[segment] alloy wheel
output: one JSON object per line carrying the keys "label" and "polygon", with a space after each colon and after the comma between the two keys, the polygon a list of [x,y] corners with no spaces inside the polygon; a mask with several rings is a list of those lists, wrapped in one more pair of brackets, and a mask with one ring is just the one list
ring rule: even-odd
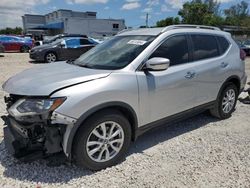
{"label": "alloy wheel", "polygon": [[86,144],[87,153],[90,158],[94,161],[97,162],[105,162],[110,160],[116,156],[120,151],[123,145],[124,141],[124,132],[122,126],[117,123],[113,121],[107,121],[98,125],[93,129],[88,138]]}
{"label": "alloy wheel", "polygon": [[236,99],[236,95],[234,90],[233,89],[229,89],[225,94],[222,101],[222,108],[223,112],[227,114],[228,113],[233,109]]}
{"label": "alloy wheel", "polygon": [[46,58],[47,62],[52,63],[50,62],[55,62],[56,60],[56,55],[54,53],[50,53],[46,55]]}

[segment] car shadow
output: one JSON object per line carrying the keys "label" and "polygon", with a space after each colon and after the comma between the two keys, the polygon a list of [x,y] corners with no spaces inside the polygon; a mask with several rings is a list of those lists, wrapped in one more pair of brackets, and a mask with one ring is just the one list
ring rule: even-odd
{"label": "car shadow", "polygon": [[[4,140],[0,144],[0,163],[5,169],[3,175],[8,178],[11,178],[17,180],[36,183],[36,182],[45,183],[66,183],[73,179],[76,179],[85,176],[89,176],[94,174],[95,172],[77,167],[76,166],[66,162],[58,166],[48,166],[49,159],[41,159],[33,162],[27,163],[22,162],[14,158],[10,155],[7,152],[4,145]],[[176,123],[166,126],[161,127],[147,132],[138,138],[136,142],[132,143],[128,153],[127,157],[136,153],[141,153],[143,154],[145,150],[154,146],[160,143],[165,142],[171,139],[205,126],[209,123],[219,121],[206,113],[202,113],[187,120]],[[54,158],[57,160],[57,157]]]}
{"label": "car shadow", "polygon": [[42,61],[38,61],[30,60],[29,63],[36,64],[45,64],[47,62]]}

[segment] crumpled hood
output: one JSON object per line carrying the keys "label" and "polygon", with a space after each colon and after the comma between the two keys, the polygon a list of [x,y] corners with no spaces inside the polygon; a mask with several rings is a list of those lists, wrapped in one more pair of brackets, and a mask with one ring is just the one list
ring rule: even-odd
{"label": "crumpled hood", "polygon": [[63,62],[54,63],[43,65],[37,66],[34,68],[28,69],[12,77],[5,82],[2,87],[4,91],[11,94],[31,96],[48,96],[54,91],[68,86],[77,84],[85,82],[96,79],[107,77],[112,71],[108,70],[104,70],[90,69],[81,67]]}

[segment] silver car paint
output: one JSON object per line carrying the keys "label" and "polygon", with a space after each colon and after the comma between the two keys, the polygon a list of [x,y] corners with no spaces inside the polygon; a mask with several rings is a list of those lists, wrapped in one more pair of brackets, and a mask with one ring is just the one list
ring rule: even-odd
{"label": "silver car paint", "polygon": [[[13,94],[19,94],[32,96],[39,95],[48,95],[53,92],[52,97],[67,97],[67,100],[54,112],[77,120],[83,114],[90,109],[98,105],[108,102],[124,102],[133,108],[137,115],[139,127],[167,116],[178,113],[199,105],[216,100],[219,90],[228,77],[235,75],[241,79],[241,87],[244,87],[246,77],[244,67],[244,62],[240,60],[239,54],[239,49],[229,34],[221,31],[217,31],[201,29],[174,29],[161,34],[136,58],[126,67],[120,70],[111,71],[87,69],[72,65],[60,64],[48,65],[41,68],[43,69],[33,69],[22,73],[6,82],[4,86],[4,90]],[[179,34],[196,33],[201,33],[225,36],[232,44],[226,53],[219,57],[199,61],[170,67],[166,71],[144,73],[138,69],[164,40],[177,33]],[[74,125],[70,124],[64,136],[64,152],[66,147],[69,133]],[[123,32],[119,35],[139,35],[143,34],[143,30]],[[162,30],[158,28],[152,30],[146,29],[144,34],[158,35]],[[188,79],[184,77],[190,70],[196,73],[194,79]],[[224,63],[228,63],[226,67],[221,66]],[[56,75],[52,76],[51,71]],[[20,86],[14,83],[17,81]],[[63,87],[73,85],[72,87]],[[76,85],[73,84],[80,83]]]}
{"label": "silver car paint", "polygon": [[12,77],[4,83],[3,88],[6,92],[13,94],[29,96],[48,96],[54,91],[70,85],[85,82],[87,81],[105,77],[109,75],[112,71],[108,70],[104,70],[86,69],[81,67],[71,65],[64,62],[59,62],[46,65],[41,65],[34,68],[28,69]]}

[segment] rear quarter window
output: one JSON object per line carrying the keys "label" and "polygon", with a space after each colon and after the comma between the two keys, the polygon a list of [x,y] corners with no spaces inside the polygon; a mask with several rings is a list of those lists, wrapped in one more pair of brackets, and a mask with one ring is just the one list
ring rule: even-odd
{"label": "rear quarter window", "polygon": [[217,37],[219,48],[220,46],[220,54],[224,54],[228,49],[230,45],[229,41],[225,38],[220,36]]}
{"label": "rear quarter window", "polygon": [[193,57],[194,61],[211,58],[218,56],[220,55],[219,50],[215,36],[209,35],[198,34],[196,35],[191,35],[191,39],[193,44]]}

